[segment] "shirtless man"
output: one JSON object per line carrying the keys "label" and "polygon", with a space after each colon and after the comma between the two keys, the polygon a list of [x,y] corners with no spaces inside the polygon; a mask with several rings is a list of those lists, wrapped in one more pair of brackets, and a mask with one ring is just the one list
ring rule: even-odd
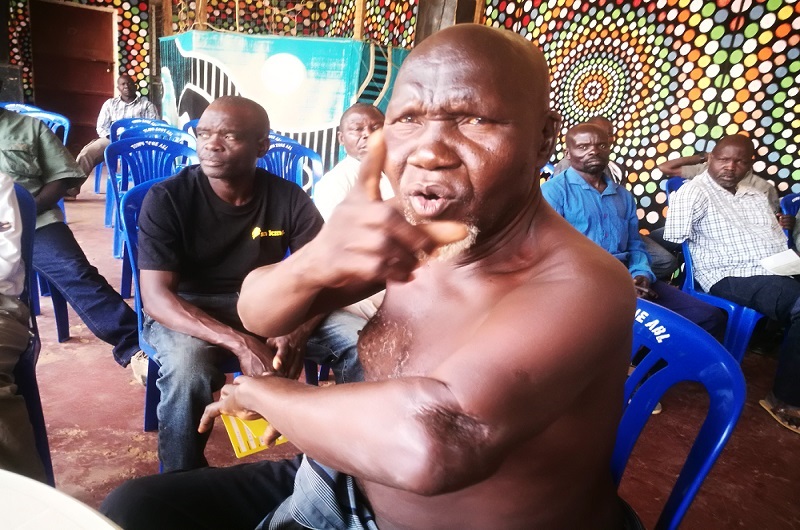
{"label": "shirtless man", "polygon": [[[302,486],[267,519],[276,524],[291,512],[306,514],[305,504],[324,510],[306,481],[311,474],[328,475],[315,485],[331,485],[338,501],[350,494],[357,506],[342,509],[348,520],[325,528],[346,528],[355,516],[367,528],[463,529],[470,528],[626,528],[636,518],[619,500],[609,471],[628,364],[635,297],[629,275],[620,262],[575,231],[540,196],[537,175],[552,152],[560,120],[548,107],[549,78],[544,57],[532,44],[513,33],[477,25],[455,25],[428,38],[411,52],[398,75],[384,130],[387,157],[384,165],[379,140],[363,162],[357,185],[312,242],[280,264],[252,272],[244,284],[238,308],[244,324],[256,333],[283,334],[315,315],[354,301],[387,286],[386,301],[361,334],[359,346],[367,382],[316,388],[273,376],[239,377],[205,413],[202,430],[220,413],[264,417],[308,456],[294,476],[295,462],[267,463],[146,478],[119,488],[102,509],[127,530],[175,521],[200,527],[254,527],[296,483]],[[378,177],[383,166],[399,198],[396,208],[379,200]],[[464,235],[463,227],[452,222],[470,224],[474,243],[435,247]]]}

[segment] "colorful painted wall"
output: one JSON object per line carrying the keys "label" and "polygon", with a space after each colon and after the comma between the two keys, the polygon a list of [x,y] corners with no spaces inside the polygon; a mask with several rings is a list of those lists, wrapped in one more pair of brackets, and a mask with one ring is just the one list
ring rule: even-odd
{"label": "colorful painted wall", "polygon": [[[118,16],[118,49],[119,73],[127,73],[135,79],[140,92],[144,95],[149,94],[150,58],[149,27],[150,23],[147,0],[64,0],[64,3],[72,3],[91,6],[116,8]],[[28,0],[10,0],[9,6],[10,14],[9,18],[10,64],[21,66],[23,77],[23,88],[26,99],[32,101],[34,94],[34,81],[31,60],[31,24]]]}
{"label": "colorful painted wall", "polygon": [[[643,227],[659,226],[665,212],[666,203],[662,175],[655,166],[667,158],[707,150],[723,135],[744,132],[758,141],[756,173],[776,183],[779,193],[800,192],[800,96],[800,4],[795,0],[631,0],[486,0],[482,23],[518,32],[542,48],[552,69],[552,103],[564,118],[563,131],[593,116],[602,115],[612,119],[619,133],[614,156],[629,168],[629,186],[638,199]],[[561,145],[554,159],[561,159]]]}

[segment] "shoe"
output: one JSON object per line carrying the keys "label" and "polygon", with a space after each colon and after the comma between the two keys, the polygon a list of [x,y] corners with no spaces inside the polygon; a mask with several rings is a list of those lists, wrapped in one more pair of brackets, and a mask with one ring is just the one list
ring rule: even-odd
{"label": "shoe", "polygon": [[140,350],[135,353],[130,362],[130,366],[133,374],[133,379],[138,382],[143,386],[146,386],[149,364],[149,360],[147,356],[143,351]]}
{"label": "shoe", "polygon": [[651,413],[651,415],[656,415],[661,414],[663,409],[661,404],[662,403],[658,402]]}
{"label": "shoe", "polygon": [[782,426],[796,433],[800,434],[800,407],[791,406],[776,398],[771,391],[770,394],[763,399],[759,401],[759,405],[763,408]]}

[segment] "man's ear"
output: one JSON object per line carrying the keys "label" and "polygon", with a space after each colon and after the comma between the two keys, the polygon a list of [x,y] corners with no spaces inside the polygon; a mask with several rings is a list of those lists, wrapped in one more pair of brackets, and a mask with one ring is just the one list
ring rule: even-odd
{"label": "man's ear", "polygon": [[270,143],[268,134],[259,140],[258,158],[263,157],[267,152],[269,148]]}
{"label": "man's ear", "polygon": [[537,167],[543,167],[550,159],[554,151],[561,122],[561,115],[553,110],[547,112],[543,121],[542,136],[542,140],[537,155]]}
{"label": "man's ear", "polygon": [[343,137],[342,132],[343,131],[339,130],[337,132],[337,140],[340,145],[343,144]]}

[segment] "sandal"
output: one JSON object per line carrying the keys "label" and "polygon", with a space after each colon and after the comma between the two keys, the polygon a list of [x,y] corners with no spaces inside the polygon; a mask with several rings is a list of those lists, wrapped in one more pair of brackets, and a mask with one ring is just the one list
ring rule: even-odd
{"label": "sandal", "polygon": [[800,407],[791,406],[776,398],[772,392],[767,397],[759,401],[759,404],[782,426],[796,433],[800,434]]}

